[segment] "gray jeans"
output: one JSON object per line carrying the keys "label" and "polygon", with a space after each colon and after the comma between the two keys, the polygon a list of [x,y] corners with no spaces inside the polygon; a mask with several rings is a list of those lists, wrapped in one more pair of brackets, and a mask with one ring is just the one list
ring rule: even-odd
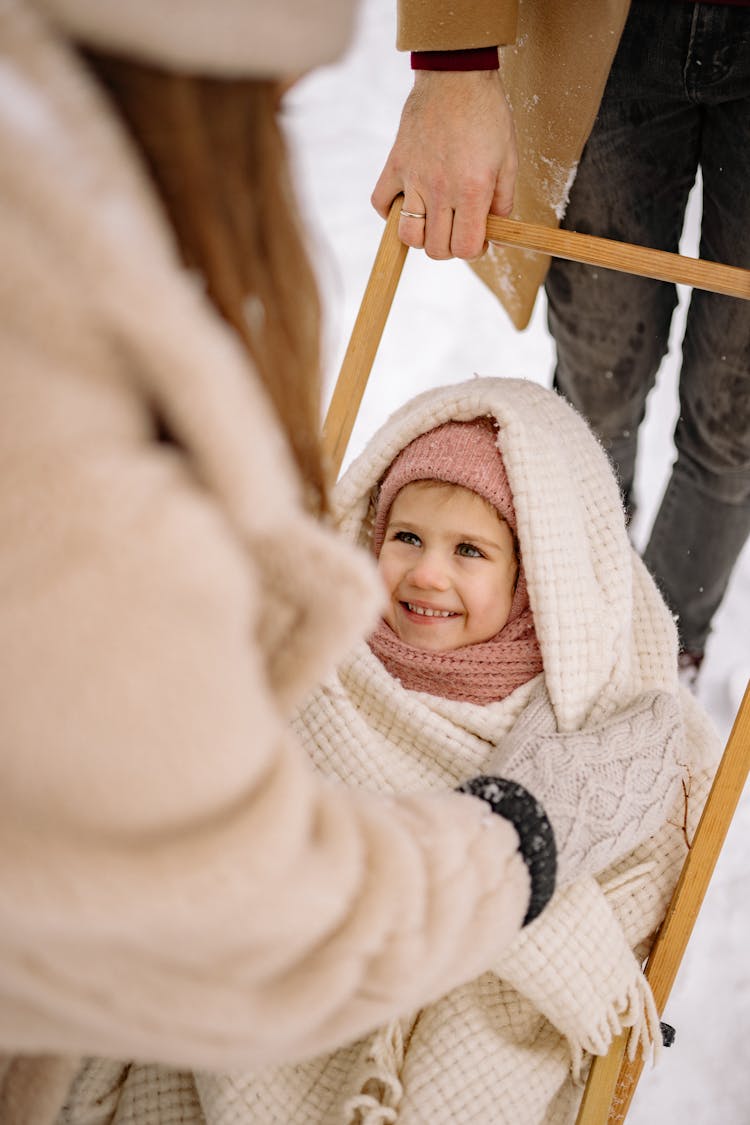
{"label": "gray jeans", "polygon": [[[583,154],[564,223],[565,228],[676,252],[688,196],[700,166],[704,185],[700,257],[750,268],[750,7],[634,0],[594,128]],[[643,558],[678,620],[682,648],[702,651],[734,565],[750,531],[750,301],[693,290],[687,319],[679,384],[680,414],[675,433],[677,458]],[[548,277],[549,327],[558,348],[554,385],[587,417],[611,456],[627,503],[631,505],[638,429],[644,415],[646,398],[668,344],[670,323],[677,299],[673,285],[555,259]]]}

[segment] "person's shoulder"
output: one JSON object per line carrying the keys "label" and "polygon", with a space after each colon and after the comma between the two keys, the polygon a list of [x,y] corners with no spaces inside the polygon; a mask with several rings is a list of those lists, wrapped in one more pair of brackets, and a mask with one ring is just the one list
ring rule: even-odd
{"label": "person's shoulder", "polygon": [[429,4],[421,0],[398,0],[398,23],[397,44],[398,50],[437,51],[460,50],[513,43],[516,39],[518,20],[518,0],[474,0],[467,4],[456,4],[449,0],[430,0]]}

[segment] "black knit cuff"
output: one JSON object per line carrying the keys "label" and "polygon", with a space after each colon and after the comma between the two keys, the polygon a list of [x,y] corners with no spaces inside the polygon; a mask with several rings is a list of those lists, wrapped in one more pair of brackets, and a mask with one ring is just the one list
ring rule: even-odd
{"label": "black knit cuff", "polygon": [[539,915],[554,893],[557,867],[557,856],[553,830],[543,808],[525,788],[517,783],[503,778],[483,775],[467,780],[457,790],[484,800],[495,813],[510,821],[516,829],[520,843],[519,849],[527,866],[531,881],[531,895],[523,926],[527,925]]}

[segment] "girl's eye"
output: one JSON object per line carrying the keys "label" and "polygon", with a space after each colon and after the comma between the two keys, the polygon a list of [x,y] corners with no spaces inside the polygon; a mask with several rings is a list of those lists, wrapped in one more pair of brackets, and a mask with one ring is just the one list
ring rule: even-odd
{"label": "girl's eye", "polygon": [[417,547],[421,546],[421,539],[414,533],[403,530],[395,533],[394,538],[396,540]]}
{"label": "girl's eye", "polygon": [[461,543],[456,547],[457,554],[463,557],[476,558],[485,558],[484,554],[476,547],[472,544],[468,543]]}

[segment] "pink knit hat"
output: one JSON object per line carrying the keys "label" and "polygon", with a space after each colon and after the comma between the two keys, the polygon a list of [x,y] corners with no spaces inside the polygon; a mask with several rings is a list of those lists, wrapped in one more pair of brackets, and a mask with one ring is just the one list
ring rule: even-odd
{"label": "pink knit hat", "polygon": [[372,536],[375,556],[380,553],[391,508],[400,490],[410,483],[422,480],[434,480],[458,485],[476,493],[493,505],[515,534],[516,520],[512,494],[497,441],[497,431],[490,417],[480,417],[468,422],[447,422],[419,436],[401,450],[382,478],[376,506]]}

